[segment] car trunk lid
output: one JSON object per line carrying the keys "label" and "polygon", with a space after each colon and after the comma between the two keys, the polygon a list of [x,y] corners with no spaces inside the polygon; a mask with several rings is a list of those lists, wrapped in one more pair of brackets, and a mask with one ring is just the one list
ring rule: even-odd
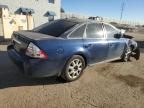
{"label": "car trunk lid", "polygon": [[13,35],[12,39],[12,43],[14,46],[15,50],[24,54],[30,42],[33,42],[43,40],[54,39],[58,37],[55,37],[47,35],[34,32],[28,31],[21,31],[19,32],[14,32]]}

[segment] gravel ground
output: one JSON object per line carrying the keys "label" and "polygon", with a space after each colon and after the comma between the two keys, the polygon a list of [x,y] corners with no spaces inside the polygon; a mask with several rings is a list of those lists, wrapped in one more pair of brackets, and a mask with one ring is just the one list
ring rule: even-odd
{"label": "gravel ground", "polygon": [[101,64],[90,67],[88,67],[82,77],[78,80],[74,82],[69,83],[65,83],[57,78],[33,79],[29,79],[24,77],[8,58],[6,50],[6,45],[4,45],[8,43],[3,43],[0,47],[0,108],[143,108],[144,106],[144,54],[143,45],[144,39],[143,35],[140,35],[137,33],[131,35],[135,36],[135,40],[137,40],[141,47],[141,59],[138,61],[133,60],[133,62],[124,63],[124,62],[117,61],[109,63]]}

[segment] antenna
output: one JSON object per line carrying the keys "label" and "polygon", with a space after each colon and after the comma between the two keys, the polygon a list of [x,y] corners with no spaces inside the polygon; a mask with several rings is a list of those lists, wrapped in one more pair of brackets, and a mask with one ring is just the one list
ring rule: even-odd
{"label": "antenna", "polygon": [[125,7],[126,3],[125,5],[125,1],[123,1],[121,5],[121,10],[120,21],[122,20]]}

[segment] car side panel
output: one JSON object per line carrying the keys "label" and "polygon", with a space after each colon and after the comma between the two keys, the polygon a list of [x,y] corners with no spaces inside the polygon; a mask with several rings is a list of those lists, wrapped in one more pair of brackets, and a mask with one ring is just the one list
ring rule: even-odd
{"label": "car side panel", "polygon": [[54,65],[54,70],[57,70],[57,73],[54,73],[59,75],[63,69],[66,63],[73,55],[77,55],[77,54],[85,56],[85,57],[87,60],[88,63],[89,61],[89,56],[88,52],[84,49],[83,44],[83,39],[57,39],[53,40],[41,41],[37,42],[37,45],[48,54],[48,59],[49,57],[48,61],[50,61],[54,63],[52,64],[57,64],[56,66]]}
{"label": "car side panel", "polygon": [[124,51],[126,44],[125,40],[122,38],[118,39],[112,38],[114,39],[107,39],[107,40],[109,44],[108,58],[108,59],[112,59],[119,58],[121,57]]}
{"label": "car side panel", "polygon": [[84,39],[84,47],[87,52],[88,52],[90,61],[90,64],[93,64],[107,60],[108,52],[108,44],[107,40],[103,39]]}

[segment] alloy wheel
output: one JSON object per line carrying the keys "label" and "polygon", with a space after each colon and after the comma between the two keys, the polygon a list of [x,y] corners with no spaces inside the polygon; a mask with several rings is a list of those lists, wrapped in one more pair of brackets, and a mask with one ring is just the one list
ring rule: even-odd
{"label": "alloy wheel", "polygon": [[81,73],[83,69],[83,64],[81,60],[79,59],[75,59],[71,61],[68,67],[68,74],[71,79],[75,79],[75,78],[79,77],[79,76]]}

